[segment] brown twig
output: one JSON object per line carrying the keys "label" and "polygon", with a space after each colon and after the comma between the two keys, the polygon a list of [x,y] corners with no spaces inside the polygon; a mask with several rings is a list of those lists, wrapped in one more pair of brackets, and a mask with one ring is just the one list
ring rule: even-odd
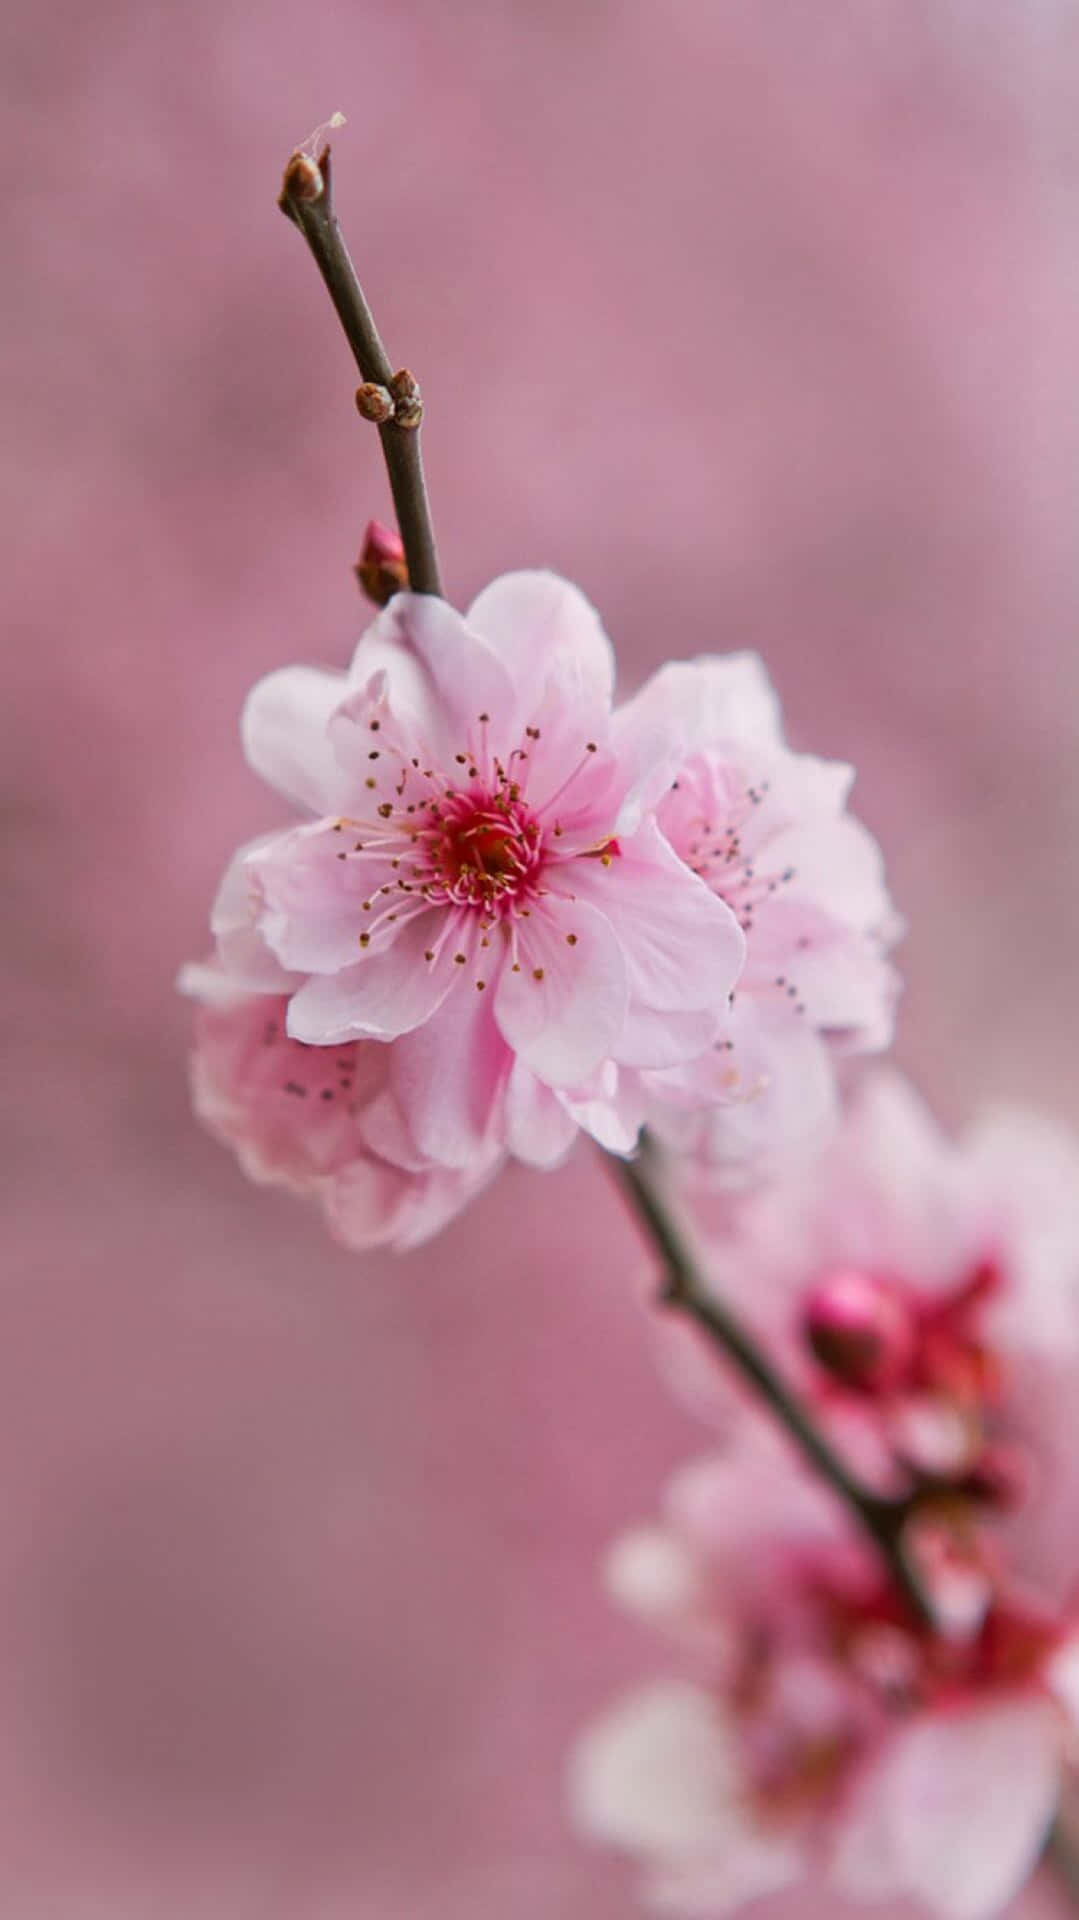
{"label": "brown twig", "polygon": [[692,1319],[725,1354],[764,1401],[815,1470],[846,1504],[883,1558],[896,1586],[919,1621],[932,1624],[931,1608],[904,1549],[903,1530],[911,1509],[909,1500],[884,1498],[865,1488],[855,1479],[812,1417],[729,1307],[701,1280],[692,1254],[661,1192],[652,1151],[646,1144],[634,1161],[608,1155],[607,1160],[642,1223],[666,1271],[660,1302]]}
{"label": "brown twig", "polygon": [[442,591],[435,543],[423,474],[418,423],[420,408],[418,387],[406,370],[394,370],[381,340],[339,228],[333,205],[330,153],[328,144],[315,160],[300,151],[293,154],[286,168],[279,204],[283,212],[300,228],[321,274],[364,381],[399,397],[402,404],[378,426],[412,590],[437,595]]}

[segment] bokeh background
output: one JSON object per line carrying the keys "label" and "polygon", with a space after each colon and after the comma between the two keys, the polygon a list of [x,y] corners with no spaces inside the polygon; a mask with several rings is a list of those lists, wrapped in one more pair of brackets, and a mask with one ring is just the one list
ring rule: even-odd
{"label": "bokeh background", "polygon": [[[1076,1118],[1079,339],[1079,11],[1051,0],[430,0],[43,2],[6,10],[3,385],[5,937],[4,1269],[0,1334],[0,1915],[35,1920],[617,1920],[633,1911],[627,1876],[564,1830],[561,1756],[581,1719],[662,1655],[608,1613],[595,1574],[601,1549],[702,1437],[658,1379],[637,1277],[644,1264],[603,1173],[584,1151],[558,1176],[511,1174],[433,1247],[400,1261],[348,1257],[295,1202],[253,1189],[190,1120],[184,1078],[189,1013],[171,987],[180,960],[201,953],[210,892],[233,844],[282,816],[240,761],[235,720],[249,683],[294,658],[344,662],[364,615],[350,571],[365,518],[389,512],[375,441],[351,411],[352,366],[301,242],[273,205],[289,148],[338,108],[337,199],[393,356],[418,370],[428,406],[427,462],[450,594],[460,601],[503,568],[548,563],[579,581],[603,609],[628,687],[668,653],[757,646],[775,673],[795,742],[859,765],[858,808],[884,841],[908,932],[900,1055],[951,1121],[988,1099],[1020,1095]],[[1028,1920],[1062,1911],[1047,1880],[1020,1903]]]}

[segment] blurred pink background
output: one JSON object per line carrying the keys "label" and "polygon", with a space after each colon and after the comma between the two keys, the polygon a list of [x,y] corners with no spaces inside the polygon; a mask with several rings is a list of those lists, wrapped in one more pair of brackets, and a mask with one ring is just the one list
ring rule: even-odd
{"label": "blurred pink background", "polygon": [[[352,367],[304,247],[273,205],[288,149],[338,107],[338,204],[392,354],[419,372],[428,406],[426,456],[449,591],[458,602],[503,568],[548,563],[578,580],[602,608],[630,685],[668,653],[757,646],[780,684],[794,741],[858,763],[860,811],[886,843],[896,897],[910,918],[900,1056],[953,1121],[987,1097],[1023,1095],[1079,1119],[1076,1066],[1079,335],[1079,10],[1050,0],[717,0],[494,0],[133,4],[8,9],[3,502],[10,637],[2,715],[6,800],[7,1254],[0,1347],[0,1913],[29,1920],[617,1920],[633,1911],[627,1876],[564,1830],[561,1758],[579,1722],[662,1653],[608,1612],[595,1575],[601,1549],[702,1437],[658,1381],[635,1277],[644,1264],[605,1177],[585,1152],[551,1178],[511,1174],[432,1248],[403,1260],[357,1260],[328,1245],[315,1214],[253,1188],[190,1119],[184,1077],[189,1010],[172,995],[177,964],[202,952],[210,895],[231,846],[281,814],[240,761],[236,715],[253,678],[293,658],[343,662],[365,614],[349,570],[366,517],[389,512],[375,441],[351,411]],[[1019,1904],[1029,1920],[1062,1910],[1048,1882]]]}

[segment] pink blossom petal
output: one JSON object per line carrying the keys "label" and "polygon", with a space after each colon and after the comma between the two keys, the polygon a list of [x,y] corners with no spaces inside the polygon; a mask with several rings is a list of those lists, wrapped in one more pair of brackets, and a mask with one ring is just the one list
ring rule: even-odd
{"label": "pink blossom petal", "polygon": [[724,1719],[709,1695],[694,1686],[674,1682],[655,1686],[621,1703],[587,1732],[574,1753],[567,1781],[571,1813],[584,1832],[640,1856],[647,1871],[646,1893],[653,1905],[687,1914],[721,1914],[799,1877],[805,1864],[799,1846],[779,1832],[756,1827],[747,1808],[733,1742]]}
{"label": "pink blossom petal", "polygon": [[237,988],[256,993],[286,990],[297,980],[268,948],[256,924],[265,902],[256,872],[258,857],[280,839],[279,834],[266,834],[242,847],[231,860],[222,880],[211,911],[210,926],[215,939],[217,963]]}
{"label": "pink blossom petal", "polygon": [[700,1059],[711,1047],[717,1038],[720,1026],[720,1016],[712,1010],[682,1012],[649,1008],[631,1003],[617,1049],[618,1064],[633,1068],[664,1069]]}
{"label": "pink blossom petal", "polygon": [[731,910],[674,853],[654,822],[648,819],[633,838],[623,842],[609,867],[598,861],[579,860],[573,865],[571,885],[579,898],[593,901],[615,928],[624,949],[631,1003],[683,1013],[704,1008],[718,1013],[724,1009],[745,960],[746,940]]}
{"label": "pink blossom petal", "polygon": [[249,1177],[306,1191],[320,1184],[322,1177],[357,1154],[356,1109],[375,1096],[387,1069],[383,1048],[355,1044],[345,1049],[303,1047],[286,1036],[286,1001],[282,996],[259,995],[205,1005],[199,1014],[191,1072],[195,1110],[210,1131],[235,1150]]}
{"label": "pink blossom petal", "polygon": [[678,1150],[697,1153],[718,1170],[761,1172],[770,1161],[817,1146],[835,1127],[838,1111],[835,1075],[825,1043],[809,1022],[783,1003],[761,1003],[738,992],[715,1048],[683,1067],[644,1076],[651,1096],[650,1120],[661,1137]]}
{"label": "pink blossom petal", "polygon": [[625,1700],[586,1734],[574,1757],[569,1784],[572,1811],[586,1832],[636,1851],[669,1856],[687,1854],[705,1858],[720,1851],[735,1812],[740,1786],[734,1745],[716,1704],[706,1692],[686,1683],[658,1684]]}
{"label": "pink blossom petal", "polygon": [[391,943],[403,923],[416,915],[417,905],[399,890],[390,859],[353,854],[354,829],[342,829],[336,821],[321,821],[280,836],[249,860],[265,901],[259,923],[261,934],[282,963],[297,972],[332,973],[359,960],[364,938],[375,949]]}
{"label": "pink blossom petal", "polygon": [[[454,941],[444,941],[441,950],[431,945],[445,930],[445,916],[432,908],[404,926],[390,948],[366,954],[358,963],[333,975],[311,976],[289,1003],[288,1028],[293,1038],[320,1046],[351,1038],[393,1039],[418,1027],[432,1015],[452,989],[466,986],[454,961]],[[460,936],[466,952],[474,934],[466,929]],[[429,963],[425,952],[436,951],[437,958]]]}
{"label": "pink blossom petal", "polygon": [[488,1140],[498,1098],[509,1074],[513,1058],[496,1026],[493,1008],[494,996],[489,983],[481,993],[470,979],[413,1032],[401,1036],[392,1049],[391,1084],[418,1148],[430,1160],[447,1167],[467,1167],[475,1162]]}
{"label": "pink blossom petal", "polygon": [[408,1213],[415,1191],[416,1176],[372,1156],[356,1160],[337,1176],[327,1189],[324,1199],[327,1221],[335,1237],[354,1251],[366,1251],[385,1244],[394,1244]]}
{"label": "pink blossom petal", "polygon": [[759,853],[755,863],[760,876],[777,876],[790,871],[792,878],[784,887],[784,899],[810,902],[860,930],[869,931],[891,921],[891,908],[884,881],[883,859],[877,842],[857,820],[844,815],[809,828],[793,827],[775,835]]}
{"label": "pink blossom petal", "polygon": [[[392,612],[393,602],[364,634],[353,655],[341,708],[363,700],[369,708],[367,719],[392,717],[394,725],[410,739],[422,745],[424,759],[441,759],[449,749],[437,691],[423,661],[401,642],[399,620]],[[355,765],[335,735],[335,715],[329,727],[342,765]]]}
{"label": "pink blossom petal", "polygon": [[643,1084],[644,1076],[633,1070],[619,1067],[612,1061],[605,1061],[587,1090],[575,1088],[561,1097],[577,1124],[607,1151],[622,1155],[633,1154],[647,1116],[647,1104]]}
{"label": "pink blossom petal", "polygon": [[1055,1810],[1059,1787],[1059,1734],[1054,1709],[1044,1698],[1034,1695],[924,1716],[894,1738],[880,1762],[866,1778],[837,1842],[835,1878],[844,1889],[871,1897],[899,1890],[916,1896],[948,1920],[986,1920],[1001,1912],[1035,1867]]}
{"label": "pink blossom petal", "polygon": [[[403,592],[394,597],[359,646],[349,675],[355,684],[369,684],[372,672],[387,671],[389,704],[397,711],[404,690],[407,696],[407,710],[432,733],[437,723],[439,738],[428,743],[440,749],[440,757],[460,751],[471,753],[480,750],[479,715],[490,715],[490,738],[497,744],[503,735],[513,735],[518,706],[513,680],[493,650],[446,601],[434,596]],[[426,692],[406,663],[410,658],[419,665],[430,692]],[[506,750],[518,742],[510,737]]]}
{"label": "pink blossom petal", "polygon": [[249,695],[242,714],[241,731],[245,754],[251,767],[277,791],[303,809],[319,814],[332,813],[345,804],[346,784],[334,757],[327,731],[330,715],[347,690],[346,675],[297,665],[274,672],[259,682]]}
{"label": "pink blossom petal", "polygon": [[[389,1162],[403,1171],[420,1172],[428,1169],[430,1162],[416,1145],[396,1097],[387,1085],[371,1102],[358,1118],[358,1135],[363,1145],[378,1159]],[[393,1057],[394,1046],[377,1042],[369,1042],[372,1049],[381,1052],[384,1058],[384,1077],[388,1077]]]}
{"label": "pink blossom petal", "polygon": [[590,846],[614,832],[619,810],[632,770],[607,749],[608,716],[606,709],[566,695],[561,687],[552,683],[543,698],[530,711],[531,736],[522,730],[522,740],[515,767],[530,806],[549,829],[557,825],[563,853]]}
{"label": "pink blossom petal", "polygon": [[739,653],[725,656],[703,656],[693,660],[668,662],[620,709],[614,724],[619,750],[628,750],[638,733],[679,740],[683,762],[703,748],[738,745],[777,746],[781,744],[779,703],[764,666],[757,654]]}
{"label": "pink blossom petal", "polygon": [[534,1167],[547,1168],[555,1166],[566,1156],[578,1134],[577,1122],[557,1095],[519,1060],[514,1062],[507,1085],[504,1113],[508,1151],[516,1158]]}
{"label": "pink blossom petal", "polygon": [[388,1244],[403,1252],[423,1244],[453,1219],[488,1183],[500,1166],[498,1156],[488,1156],[483,1163],[467,1172],[437,1169],[412,1174],[374,1159],[357,1160],[328,1182],[323,1196],[327,1219],[336,1238],[358,1252]]}
{"label": "pink blossom petal", "polygon": [[608,710],[614,684],[614,655],[597,612],[578,588],[550,571],[517,571],[494,580],[472,603],[465,618],[470,630],[483,638],[507,668],[515,684],[523,718],[530,719],[548,681],[555,680],[566,703]]}
{"label": "pink blossom petal", "polygon": [[515,922],[517,960],[503,967],[495,998],[495,1015],[504,1038],[539,1078],[554,1086],[571,1086],[584,1080],[614,1048],[625,1018],[627,1003],[626,973],[622,947],[609,921],[582,900],[570,903],[549,899],[537,902],[530,915]]}
{"label": "pink blossom petal", "polygon": [[690,1620],[708,1599],[708,1584],[697,1556],[666,1527],[641,1525],[622,1535],[608,1554],[604,1570],[608,1592],[618,1606],[642,1620],[674,1631]]}
{"label": "pink blossom petal", "polygon": [[789,898],[774,898],[758,909],[743,984],[746,991],[770,994],[776,989],[794,1002],[816,1026],[859,1050],[881,1050],[891,1042],[900,978],[876,942],[816,908]]}
{"label": "pink blossom petal", "polygon": [[377,672],[369,681],[350,690],[337,706],[329,721],[329,737],[338,762],[351,781],[350,802],[343,812],[358,812],[366,823],[385,800],[393,804],[402,796],[396,791],[403,771],[408,782],[416,777],[415,759],[424,768],[451,752],[442,736],[442,716],[418,663],[403,655],[406,665],[415,672],[420,693],[406,702],[399,697],[400,673]]}

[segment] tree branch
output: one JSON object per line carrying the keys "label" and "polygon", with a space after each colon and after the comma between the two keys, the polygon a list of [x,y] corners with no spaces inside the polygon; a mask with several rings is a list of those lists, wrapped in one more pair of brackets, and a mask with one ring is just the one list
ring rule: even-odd
{"label": "tree branch", "polygon": [[931,1608],[903,1548],[903,1526],[911,1511],[908,1500],[882,1498],[859,1484],[808,1412],[728,1306],[703,1285],[691,1252],[662,1194],[654,1169],[654,1159],[646,1144],[635,1161],[607,1155],[608,1161],[666,1270],[660,1301],[694,1321],[726,1355],[776,1417],[814,1469],[842,1499],[873,1542],[901,1594],[919,1621],[932,1623]]}
{"label": "tree branch", "polygon": [[[330,149],[326,145],[316,161],[297,151],[286,168],[279,204],[283,212],[300,228],[321,274],[364,382],[390,389],[397,377],[381,340],[339,228],[333,206]],[[423,475],[418,425],[402,425],[391,417],[378,427],[412,590],[439,596],[442,592],[437,555]]]}

